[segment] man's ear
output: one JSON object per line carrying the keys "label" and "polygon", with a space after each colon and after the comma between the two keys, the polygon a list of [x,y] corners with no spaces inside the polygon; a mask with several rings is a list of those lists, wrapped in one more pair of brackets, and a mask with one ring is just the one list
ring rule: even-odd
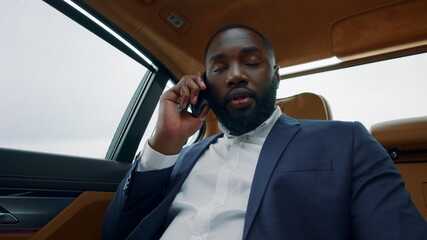
{"label": "man's ear", "polygon": [[274,68],[274,74],[278,82],[280,82],[280,75],[279,71],[280,67],[277,65],[275,65]]}

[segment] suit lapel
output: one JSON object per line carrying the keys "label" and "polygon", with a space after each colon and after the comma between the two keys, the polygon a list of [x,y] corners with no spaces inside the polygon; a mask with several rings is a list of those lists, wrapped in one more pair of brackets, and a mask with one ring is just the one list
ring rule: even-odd
{"label": "suit lapel", "polygon": [[253,222],[263,197],[265,191],[275,167],[283,152],[294,136],[300,129],[298,120],[282,115],[275,124],[267,137],[261,150],[256,169],[252,184],[251,192],[249,197],[246,215],[243,235],[243,239],[246,239],[250,228]]}

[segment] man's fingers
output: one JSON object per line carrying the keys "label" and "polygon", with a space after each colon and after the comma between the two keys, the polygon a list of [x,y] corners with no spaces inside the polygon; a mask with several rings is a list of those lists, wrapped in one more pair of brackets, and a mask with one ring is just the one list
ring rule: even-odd
{"label": "man's fingers", "polygon": [[176,95],[169,95],[168,99],[174,102],[178,105],[180,109],[185,109],[191,104],[196,104],[200,91],[205,89],[206,87],[204,83],[200,74],[198,75],[188,75],[181,78],[180,82],[169,90]]}
{"label": "man's fingers", "polygon": [[184,87],[181,86],[180,91],[180,100],[179,104],[182,109],[186,108],[189,102],[190,96],[190,90],[189,92],[188,88]]}
{"label": "man's fingers", "polygon": [[187,81],[186,84],[187,87],[190,92],[190,102],[191,104],[195,104],[197,101],[197,96],[199,95],[200,91],[200,87],[198,83],[196,82],[198,81],[196,77],[196,80],[192,79]]}
{"label": "man's fingers", "polygon": [[[197,96],[199,95],[201,87],[200,81],[198,76],[192,75],[194,76],[184,76],[176,86],[180,88],[179,93],[182,99],[180,107],[184,108],[189,104],[195,104],[197,101]],[[203,83],[203,88],[205,88],[204,84]]]}
{"label": "man's fingers", "polygon": [[205,77],[206,77],[206,73],[201,74],[203,73],[201,73],[199,72],[197,76],[197,80],[198,80],[197,82],[201,90],[205,90],[206,88],[205,81],[204,83],[205,79],[203,78],[203,74],[204,76]]}

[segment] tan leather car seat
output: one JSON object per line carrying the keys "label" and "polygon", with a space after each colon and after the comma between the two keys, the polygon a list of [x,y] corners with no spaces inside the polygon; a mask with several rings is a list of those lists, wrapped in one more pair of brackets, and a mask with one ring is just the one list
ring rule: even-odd
{"label": "tan leather car seat", "polygon": [[[291,117],[299,119],[309,119],[328,120],[332,120],[332,115],[329,106],[327,102],[322,96],[312,93],[301,93],[296,95],[285,98],[279,99],[277,101],[277,105],[281,108],[282,112],[286,114]],[[220,132],[218,125],[218,121],[216,117],[211,110],[205,120],[206,128],[204,138],[211,136]]]}
{"label": "tan leather car seat", "polygon": [[410,192],[412,200],[427,222],[427,116],[420,117],[389,121],[376,124],[371,127],[371,133],[382,145],[390,154],[393,159],[405,182],[406,189]]}

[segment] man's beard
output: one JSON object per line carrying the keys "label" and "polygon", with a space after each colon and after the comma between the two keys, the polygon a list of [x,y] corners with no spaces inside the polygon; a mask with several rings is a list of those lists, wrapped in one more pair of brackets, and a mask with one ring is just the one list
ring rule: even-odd
{"label": "man's beard", "polygon": [[271,81],[271,85],[262,93],[262,95],[256,93],[249,89],[253,94],[253,98],[256,105],[253,111],[248,114],[239,116],[233,117],[229,110],[228,111],[226,100],[221,102],[213,97],[212,94],[206,94],[209,96],[207,98],[210,106],[220,122],[223,126],[229,130],[232,135],[239,136],[245,133],[252,131],[260,125],[271,116],[275,108],[276,102],[276,94],[278,86],[278,81],[274,76]]}

